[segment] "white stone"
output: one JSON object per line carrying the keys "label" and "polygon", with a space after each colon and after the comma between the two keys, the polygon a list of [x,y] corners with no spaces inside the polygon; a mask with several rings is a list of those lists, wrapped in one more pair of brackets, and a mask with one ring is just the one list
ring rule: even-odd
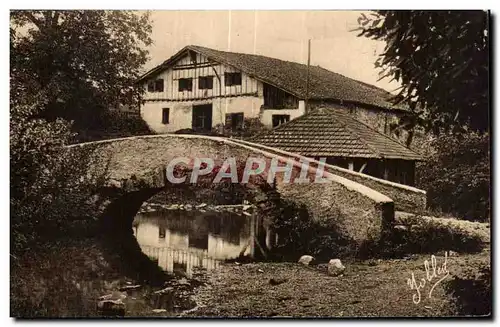
{"label": "white stone", "polygon": [[168,311],[165,309],[153,309],[152,312],[155,313],[162,313]]}
{"label": "white stone", "polygon": [[108,186],[116,188],[121,188],[122,186],[121,182],[113,179],[107,181]]}
{"label": "white stone", "polygon": [[307,266],[311,264],[315,259],[313,256],[309,255],[303,255],[299,258],[298,263],[301,263]]}
{"label": "white stone", "polygon": [[333,276],[338,276],[342,274],[344,272],[345,268],[340,259],[331,259],[328,264],[328,275]]}

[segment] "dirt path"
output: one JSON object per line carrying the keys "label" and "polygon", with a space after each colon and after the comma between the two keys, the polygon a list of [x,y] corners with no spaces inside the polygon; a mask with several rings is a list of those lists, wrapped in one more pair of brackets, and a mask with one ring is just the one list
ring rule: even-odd
{"label": "dirt path", "polygon": [[[480,263],[489,261],[489,253],[448,257],[446,265],[450,275],[438,283],[432,292],[432,298],[428,297],[431,288],[443,275],[434,278],[420,289],[421,299],[418,304],[413,303],[413,296],[417,294],[416,290],[411,290],[406,280],[414,274],[417,281],[426,277],[425,260],[431,261],[431,255],[420,255],[408,260],[398,260],[370,261],[345,263],[346,267],[345,275],[338,277],[330,277],[321,269],[303,266],[295,263],[257,263],[240,265],[232,263],[224,264],[222,268],[209,274],[209,283],[197,291],[195,298],[200,309],[188,313],[192,316],[257,317],[283,316],[288,317],[371,317],[398,316],[445,316],[456,315],[456,309],[452,297],[445,290],[444,285],[456,275],[460,275],[464,270]],[[279,285],[270,285],[270,278],[279,279],[287,279]],[[445,259],[443,255],[436,255],[437,267],[441,267]]]}

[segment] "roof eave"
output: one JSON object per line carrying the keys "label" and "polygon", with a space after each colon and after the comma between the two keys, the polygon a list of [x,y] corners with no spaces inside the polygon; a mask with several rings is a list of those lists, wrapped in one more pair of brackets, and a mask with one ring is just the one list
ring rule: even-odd
{"label": "roof eave", "polygon": [[169,58],[160,64],[151,69],[147,72],[145,73],[137,79],[136,83],[140,83],[151,76],[160,71],[162,71],[167,68],[168,68],[171,63],[175,62],[176,59],[181,56],[181,54],[187,50],[189,50],[199,52],[194,49],[192,49],[189,45],[184,47]]}

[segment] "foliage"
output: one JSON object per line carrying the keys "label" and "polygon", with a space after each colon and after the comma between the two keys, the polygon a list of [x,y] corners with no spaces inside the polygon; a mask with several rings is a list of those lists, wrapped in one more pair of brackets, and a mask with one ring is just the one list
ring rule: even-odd
{"label": "foliage", "polygon": [[244,118],[242,127],[234,131],[232,131],[230,126],[225,126],[224,133],[226,135],[245,139],[250,138],[254,136],[267,130],[266,126],[264,125],[258,117],[254,118]]}
{"label": "foliage", "polygon": [[457,312],[461,315],[492,315],[492,284],[491,267],[490,263],[483,263],[477,264],[472,267],[467,267],[470,269],[466,272],[462,274],[465,276],[454,276],[452,280],[447,282],[445,286],[448,292],[453,296]]}
{"label": "foliage", "polygon": [[470,232],[466,229],[460,228],[450,224],[445,224],[438,220],[428,219],[422,219],[422,217],[416,216],[401,222],[405,229],[394,228],[391,233],[385,238],[378,241],[370,242],[365,243],[358,254],[360,258],[364,258],[381,257],[386,258],[403,257],[410,254],[419,254],[424,253],[435,254],[444,251],[455,251],[461,253],[473,253],[480,252],[485,246],[484,241],[479,234]]}
{"label": "foliage", "polygon": [[390,11],[385,10],[367,15],[363,14],[358,18],[360,36],[387,42],[384,51],[374,65],[382,69],[381,78],[390,77],[403,85],[395,99],[396,103],[404,102],[416,114],[400,122],[411,130],[415,126],[421,126],[436,133],[448,130],[462,131],[464,126],[480,132],[487,131],[489,127],[488,105],[489,101],[489,28],[488,13],[484,11]]}
{"label": "foliage", "polygon": [[427,202],[429,208],[451,214],[467,220],[486,221],[490,220],[490,141],[489,134],[480,135],[475,133],[459,135],[444,134],[435,139],[431,144],[435,151],[427,160],[417,166],[417,187],[427,190]]}
{"label": "foliage", "polygon": [[43,109],[37,115],[52,121],[62,118],[76,123],[72,126],[77,130],[86,129],[94,124],[100,112],[123,105],[138,106],[142,90],[135,83],[141,72],[142,67],[148,59],[146,47],[152,42],[149,36],[151,29],[148,13],[138,14],[132,11],[74,10],[64,11],[34,10],[14,10],[10,16],[11,97],[15,103],[24,94],[35,94],[41,91],[46,93],[46,100],[43,104]]}
{"label": "foliage", "polygon": [[[262,123],[258,117],[254,118],[248,118],[248,117],[244,119],[242,126],[237,128],[233,130],[231,125],[224,124],[220,123],[213,127],[209,135],[217,136],[236,137],[236,138],[249,139],[267,130],[267,127]],[[180,131],[185,131],[184,129]]]}
{"label": "foliage", "polygon": [[97,114],[97,118],[90,128],[79,132],[75,137],[73,141],[76,143],[94,141],[113,138],[126,137],[140,135],[148,135],[153,134],[149,127],[139,114],[133,114],[116,110],[106,111]]}
{"label": "foliage", "polygon": [[439,251],[445,251],[452,250],[461,253],[469,253],[478,252],[483,248],[484,244],[482,239],[478,235],[469,233],[467,230],[454,228],[450,225],[443,224],[438,221],[420,219],[416,216],[413,223],[407,221],[408,230],[398,231],[397,229],[394,234],[393,244],[398,243],[392,248],[405,253],[435,253]]}
{"label": "foliage", "polygon": [[436,135],[444,134],[430,142],[430,147],[422,144],[430,155],[428,161],[417,166],[417,186],[427,191],[428,206],[432,209],[456,215],[463,219],[485,221],[490,217],[489,200],[490,175],[489,150],[489,82],[489,36],[488,13],[483,11],[379,11],[368,16],[363,14],[359,19],[360,31],[359,35],[386,42],[385,50],[375,65],[382,68],[382,78],[389,76],[403,85],[394,101],[406,103],[415,115],[402,119],[400,123],[410,130],[417,126],[422,127]]}
{"label": "foliage", "polygon": [[48,244],[41,249],[24,253],[21,260],[12,261],[10,279],[11,288],[10,301],[10,315],[17,318],[80,317],[89,315],[98,317],[95,300],[108,290],[104,287],[108,280],[112,280],[117,274],[104,257],[103,251],[94,239],[80,240],[72,240],[68,238],[63,241],[56,241]]}
{"label": "foliage", "polygon": [[[63,147],[75,138],[71,130],[86,130],[100,122],[127,122],[123,119],[115,120],[107,110],[122,105],[137,105],[141,92],[134,83],[148,57],[144,46],[152,43],[149,34],[151,30],[148,13],[140,15],[129,11],[12,11],[10,17],[10,86],[10,159],[11,252],[18,253],[37,245],[44,240],[52,239],[75,223],[95,216],[94,207],[90,201],[105,172],[92,170],[91,152],[83,151],[69,151]],[[129,124],[116,129],[121,130],[135,125]],[[110,125],[103,124],[102,129],[107,129]]]}
{"label": "foliage", "polygon": [[90,168],[93,162],[89,160],[91,154],[84,151],[75,152],[67,151],[63,147],[69,140],[72,135],[69,130],[71,126],[63,120],[58,119],[52,123],[40,118],[33,118],[43,107],[45,99],[44,94],[39,94],[32,102],[21,105],[11,105],[10,136],[10,202],[11,224],[11,252],[17,253],[35,246],[45,239],[49,239],[63,233],[74,223],[94,217],[93,206],[89,201],[102,178],[102,172],[94,171]]}

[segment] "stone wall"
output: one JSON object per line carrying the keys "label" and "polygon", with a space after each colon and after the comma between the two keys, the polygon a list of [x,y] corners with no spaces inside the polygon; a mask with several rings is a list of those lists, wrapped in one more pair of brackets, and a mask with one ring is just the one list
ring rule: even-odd
{"label": "stone wall", "polygon": [[[300,174],[301,163],[245,144],[238,143],[228,139],[193,135],[155,135],[112,140],[80,144],[69,147],[69,151],[77,151],[83,147],[92,147],[94,156],[101,157],[99,161],[106,164],[107,173],[101,195],[110,199],[104,202],[103,211],[110,215],[126,215],[128,220],[124,225],[130,224],[138,209],[138,204],[146,200],[156,191],[174,186],[167,181],[165,174],[165,168],[172,159],[179,157],[195,158],[200,157],[211,158],[220,163],[229,157],[235,157],[238,162],[245,162],[248,157],[264,159],[268,166],[273,159],[279,160],[281,166],[290,161],[293,168],[292,183],[285,183],[283,173],[278,173],[276,178],[277,188],[283,198],[305,205],[314,220],[326,222],[358,244],[366,240],[379,238],[384,228],[394,220],[394,203],[389,197],[356,182],[335,174],[324,172],[322,176],[326,182],[319,184],[313,183],[299,184],[293,182]],[[307,172],[307,179],[314,180],[317,168],[310,167]],[[137,201],[133,201],[128,194],[137,194]],[[115,208],[112,214],[108,207]],[[115,222],[121,217],[114,217]]]}

